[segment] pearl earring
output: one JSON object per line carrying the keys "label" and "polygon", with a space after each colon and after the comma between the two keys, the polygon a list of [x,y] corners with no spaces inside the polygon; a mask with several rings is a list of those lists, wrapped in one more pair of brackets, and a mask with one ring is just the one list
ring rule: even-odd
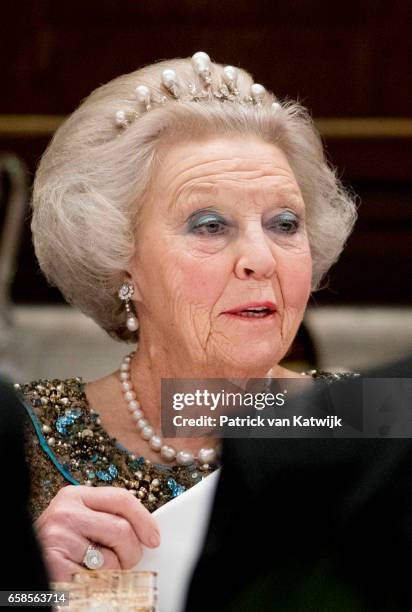
{"label": "pearl earring", "polygon": [[132,307],[131,303],[131,299],[134,293],[134,286],[129,283],[123,283],[118,291],[118,295],[121,300],[125,301],[125,305],[127,316],[126,325],[128,330],[133,332],[138,330],[139,326],[139,322],[134,313]]}

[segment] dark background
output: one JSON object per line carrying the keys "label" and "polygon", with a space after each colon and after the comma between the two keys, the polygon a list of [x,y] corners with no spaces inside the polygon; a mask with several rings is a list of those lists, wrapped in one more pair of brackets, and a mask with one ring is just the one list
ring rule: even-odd
{"label": "dark background", "polygon": [[[297,98],[310,108],[320,128],[330,160],[338,167],[340,176],[360,197],[359,221],[340,262],[331,270],[328,287],[314,296],[317,304],[342,304],[411,305],[412,299],[410,288],[412,237],[412,125],[411,106],[412,14],[409,1],[316,2],[312,0],[271,1],[267,0],[183,0],[172,2],[168,0],[74,0],[63,2],[35,1],[2,3],[1,43],[0,150],[15,152],[26,161],[32,178],[37,163],[52,133],[54,126],[97,86],[116,76],[161,59],[190,56],[199,49],[208,52],[212,59],[221,63],[241,66],[253,74],[255,82],[260,82],[279,96]],[[49,288],[39,273],[34,259],[27,222],[12,293],[16,302],[44,302],[62,300],[57,290]]]}

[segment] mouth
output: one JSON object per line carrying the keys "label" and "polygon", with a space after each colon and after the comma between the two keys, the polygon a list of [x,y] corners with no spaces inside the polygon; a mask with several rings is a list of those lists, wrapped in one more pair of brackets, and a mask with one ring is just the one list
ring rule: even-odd
{"label": "mouth", "polygon": [[234,309],[222,313],[222,314],[240,319],[249,320],[265,319],[269,319],[274,318],[277,311],[275,303],[270,302],[266,302],[262,303],[256,303],[243,305]]}

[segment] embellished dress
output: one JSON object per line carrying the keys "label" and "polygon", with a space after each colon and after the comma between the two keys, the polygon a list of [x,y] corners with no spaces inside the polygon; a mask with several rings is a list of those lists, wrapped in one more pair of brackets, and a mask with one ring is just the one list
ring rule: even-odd
{"label": "embellished dress", "polygon": [[26,455],[31,475],[31,490],[29,500],[29,507],[34,521],[44,511],[61,488],[67,485],[110,486],[127,488],[140,499],[147,509],[151,512],[199,482],[218,467],[217,465],[201,466],[173,466],[153,463],[143,457],[132,454],[102,428],[99,416],[89,405],[84,391],[85,383],[80,377],[64,380],[53,380],[43,379],[22,385],[14,385],[22,397],[28,416],[26,428]]}
{"label": "embellished dress", "polygon": [[[15,385],[21,396],[28,414],[26,429],[26,455],[31,475],[30,510],[34,521],[44,511],[61,488],[67,485],[110,486],[127,488],[152,512],[199,482],[219,466],[210,464],[200,467],[195,465],[185,466],[158,464],[131,453],[114,438],[110,437],[102,426],[99,416],[89,405],[84,391],[85,383],[80,377],[63,380],[43,379],[22,385]],[[330,383],[340,378],[354,375],[311,371],[305,374],[313,378],[321,378]]]}

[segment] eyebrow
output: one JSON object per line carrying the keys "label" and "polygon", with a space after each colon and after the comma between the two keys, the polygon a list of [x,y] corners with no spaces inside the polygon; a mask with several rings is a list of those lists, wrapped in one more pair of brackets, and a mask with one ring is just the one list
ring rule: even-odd
{"label": "eyebrow", "polygon": [[[169,205],[168,210],[172,211],[178,207],[181,202],[182,197],[185,198],[185,191],[189,190],[189,200],[184,198],[184,205],[186,206],[191,204],[190,198],[193,195],[198,198],[198,202],[203,201],[206,197],[210,197],[210,192],[214,191],[215,186],[206,190],[206,188],[198,185],[188,189],[187,188],[180,191],[178,193],[175,197],[173,197]],[[209,203],[212,204],[212,202]]]}
{"label": "eyebrow", "polygon": [[[193,205],[192,196],[196,198],[196,204],[208,206],[219,206],[222,199],[222,188],[218,185],[208,186],[196,185],[189,189],[189,199],[185,199],[185,195],[183,195],[184,200],[183,205],[185,207]],[[268,206],[277,206],[280,204],[275,200],[283,199],[290,200],[294,200],[295,204],[299,204],[299,207],[305,207],[305,203],[301,194],[293,185],[288,184],[282,186],[277,192],[273,189],[261,189],[268,201]],[[171,202],[169,206],[169,210],[173,210],[182,205],[181,199],[184,188]]]}

